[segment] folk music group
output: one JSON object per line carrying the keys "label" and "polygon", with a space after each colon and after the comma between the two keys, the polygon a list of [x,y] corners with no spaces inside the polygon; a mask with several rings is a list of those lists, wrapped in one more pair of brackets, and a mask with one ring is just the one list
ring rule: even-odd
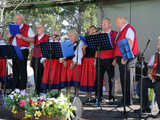
{"label": "folk music group", "polygon": [[[34,47],[32,51],[31,63],[30,64],[34,72],[35,90],[38,95],[42,92],[45,92],[49,89],[58,89],[59,91],[64,88],[66,89],[67,93],[70,93],[71,87],[75,87],[77,97],[78,96],[79,90],[87,92],[87,97],[89,101],[93,92],[95,92],[95,96],[101,103],[103,94],[104,76],[106,71],[108,75],[109,87],[109,100],[114,99],[112,92],[113,84],[112,80],[114,77],[115,70],[115,65],[118,64],[119,68],[120,76],[120,80],[123,96],[122,100],[117,104],[122,105],[124,100],[126,105],[132,105],[132,96],[133,83],[135,76],[135,66],[139,52],[138,47],[138,42],[137,38],[136,31],[128,22],[123,16],[117,16],[115,20],[116,27],[120,30],[118,32],[111,29],[112,23],[109,18],[104,18],[102,21],[102,31],[98,32],[96,27],[93,25],[88,28],[88,35],[93,35],[97,34],[108,33],[110,36],[113,47],[113,49],[109,50],[101,50],[99,54],[94,50],[87,47],[87,45],[81,40],[78,45],[79,38],[78,33],[74,30],[70,30],[68,33],[68,40],[72,41],[74,45],[74,56],[66,58],[50,59],[42,57],[42,53],[39,44],[43,42],[61,42],[61,35],[59,31],[54,31],[51,37],[45,33],[45,27],[41,24],[36,25],[36,36],[35,34],[30,26],[24,23],[24,16],[21,14],[17,14],[15,17],[15,24],[18,24],[20,27],[20,34],[18,34],[14,37],[9,32],[6,40],[8,40],[10,45],[19,46],[22,52],[23,56],[23,60],[19,60],[18,58],[12,58],[13,68],[13,74],[14,84],[12,85],[12,89],[18,88],[22,90],[27,88],[27,63],[29,52],[30,43],[34,43]],[[148,87],[153,87],[156,95],[157,102],[160,109],[160,92],[158,92],[160,88],[160,82],[156,79],[160,79],[156,75],[157,69],[159,69],[160,38],[159,37],[157,48],[158,50],[152,58],[148,64],[150,71],[148,74],[149,78],[144,80],[143,91],[143,103],[142,108],[143,112],[150,112],[149,104],[146,91]],[[135,58],[126,60],[122,58],[122,56],[118,42],[127,38],[128,42],[133,54]],[[5,86],[3,79],[8,74],[5,74],[6,68],[6,59],[0,59],[0,86],[3,92]],[[7,44],[2,39],[2,33],[0,36],[0,44],[3,45]],[[99,60],[99,76],[98,73],[98,65],[97,60]],[[125,66],[127,66],[126,72],[125,70]],[[123,85],[125,81],[126,87]],[[126,81],[125,78],[125,71],[126,73]],[[154,79],[154,82],[150,81]],[[99,81],[99,87],[98,84],[98,79]]]}

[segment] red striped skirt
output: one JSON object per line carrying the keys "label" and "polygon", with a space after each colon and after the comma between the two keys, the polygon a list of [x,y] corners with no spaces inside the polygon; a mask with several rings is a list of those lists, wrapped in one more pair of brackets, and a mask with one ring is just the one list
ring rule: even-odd
{"label": "red striped skirt", "polygon": [[94,65],[94,58],[89,58],[85,57],[84,59],[83,57],[82,66],[82,74],[80,84],[80,89],[81,91],[85,91],[89,92],[94,91],[94,85],[96,77],[96,67]]}
{"label": "red striped skirt", "polygon": [[[6,68],[6,59],[0,59],[0,81],[4,81],[4,79],[3,78],[7,76],[8,76],[8,68]],[[7,70],[6,71],[6,69],[7,69]]]}
{"label": "red striped skirt", "polygon": [[59,89],[61,88],[60,84],[61,78],[61,67],[62,65],[59,61],[59,59],[53,59],[49,60],[51,59],[46,59],[44,69],[42,80],[42,88],[45,89],[49,89],[47,88],[54,89]]}
{"label": "red striped skirt", "polygon": [[81,72],[81,65],[78,65],[76,68],[76,64],[72,70],[70,67],[72,63],[72,60],[68,59],[65,61],[67,61],[67,65],[65,68],[63,64],[62,66],[62,74],[61,81],[61,85],[63,88],[68,87],[74,86],[75,87],[79,87],[80,86]]}

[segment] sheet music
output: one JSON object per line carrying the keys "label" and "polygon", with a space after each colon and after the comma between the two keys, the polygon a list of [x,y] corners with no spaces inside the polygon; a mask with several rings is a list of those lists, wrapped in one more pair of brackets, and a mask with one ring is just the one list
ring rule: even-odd
{"label": "sheet music", "polygon": [[15,37],[17,35],[15,34],[20,34],[20,26],[17,24],[9,24],[9,30],[11,35]]}

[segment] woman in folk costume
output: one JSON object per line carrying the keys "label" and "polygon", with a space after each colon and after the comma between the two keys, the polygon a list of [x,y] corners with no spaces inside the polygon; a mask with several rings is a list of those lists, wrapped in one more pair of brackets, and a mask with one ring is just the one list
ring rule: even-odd
{"label": "woman in folk costume", "polygon": [[[78,45],[77,39],[78,41],[78,36],[77,32],[73,31],[70,31],[68,34],[69,40],[73,40],[72,41],[74,45],[74,56],[70,57],[67,58],[62,61],[63,65],[64,68],[66,68],[61,70],[63,71],[67,71],[65,72],[67,73],[63,72],[63,77],[66,79],[62,79],[61,81],[66,89],[67,93],[70,93],[70,90],[72,86],[76,88],[76,96],[78,96],[79,89],[81,77],[81,65],[83,54],[83,49],[82,51],[83,46],[83,42],[81,40]],[[66,78],[65,77],[66,75]]]}
{"label": "woman in folk costume", "polygon": [[[88,95],[87,101],[90,101],[91,99],[91,92],[95,91],[94,90],[94,86],[96,75],[96,68],[94,64],[95,60],[95,55],[96,51],[93,49],[91,49],[87,48],[87,46],[83,48],[84,51],[84,55],[82,63],[82,74],[80,84],[80,90],[83,91],[87,92],[87,97]],[[93,35],[96,34],[97,30],[95,26],[90,26],[88,31],[89,35]]]}
{"label": "woman in folk costume", "polygon": [[[8,74],[8,68],[6,66],[6,61],[7,63],[6,59],[0,58],[0,93],[4,93],[5,91],[5,87],[4,83]],[[0,33],[0,45],[6,45],[5,41],[3,40],[2,39],[2,33]]]}
{"label": "woman in folk costume", "polygon": [[48,42],[49,37],[46,33],[45,35],[45,29],[43,25],[42,24],[38,24],[36,27],[37,35],[35,37],[33,52],[32,54],[31,65],[33,68],[34,74],[35,90],[37,94],[41,94],[39,93],[42,92],[41,87],[41,83],[44,67],[43,69],[43,64],[41,62],[42,55],[40,47],[40,43],[44,42]]}
{"label": "woman in folk costume", "polygon": [[[60,90],[61,88],[60,84],[61,78],[61,66],[60,59],[58,58],[54,58],[48,59],[48,58],[43,62],[44,64],[44,71],[42,79],[42,87],[45,92],[46,92],[46,90],[56,89]],[[52,35],[54,35],[50,38],[49,42],[60,42],[60,33],[58,31],[54,31]]]}

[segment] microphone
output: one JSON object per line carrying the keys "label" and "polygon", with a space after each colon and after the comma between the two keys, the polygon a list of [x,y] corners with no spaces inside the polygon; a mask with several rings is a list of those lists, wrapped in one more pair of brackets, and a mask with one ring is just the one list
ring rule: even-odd
{"label": "microphone", "polygon": [[148,46],[151,40],[149,39],[147,42],[147,46]]}
{"label": "microphone", "polygon": [[143,56],[145,52],[148,47],[149,44],[151,40],[149,38],[146,45],[146,46],[144,50],[141,55],[142,56]]}
{"label": "microphone", "polygon": [[102,27],[97,27],[97,32],[102,32]]}

